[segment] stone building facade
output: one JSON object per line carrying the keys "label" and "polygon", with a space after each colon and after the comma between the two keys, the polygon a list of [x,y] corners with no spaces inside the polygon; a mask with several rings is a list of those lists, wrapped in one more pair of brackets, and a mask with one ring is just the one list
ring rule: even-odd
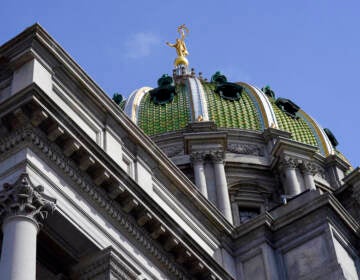
{"label": "stone building facade", "polygon": [[159,79],[157,88],[144,87],[134,91],[126,101],[115,104],[40,25],[35,24],[0,47],[0,209],[2,232],[0,268],[1,279],[25,280],[44,279],[308,279],[358,279],[359,262],[360,168],[354,168],[336,148],[337,141],[330,131],[319,126],[316,121],[290,100],[276,97],[270,88],[259,89],[249,84],[228,82],[224,75],[216,72],[209,82],[183,65],[177,65],[172,77],[164,76]]}

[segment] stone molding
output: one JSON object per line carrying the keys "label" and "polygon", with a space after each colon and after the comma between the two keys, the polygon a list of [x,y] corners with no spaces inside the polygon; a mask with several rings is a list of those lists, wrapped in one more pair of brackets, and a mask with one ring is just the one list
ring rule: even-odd
{"label": "stone molding", "polygon": [[14,184],[5,183],[2,190],[0,192],[0,217],[4,220],[11,217],[21,216],[29,218],[37,224],[41,221],[46,219],[49,213],[51,213],[55,210],[56,200],[44,194],[44,190],[43,186],[34,186],[30,180],[28,173],[22,173]]}
{"label": "stone molding", "polygon": [[34,145],[63,171],[79,188],[83,193],[89,196],[91,200],[95,202],[102,209],[123,228],[144,248],[154,257],[167,268],[169,272],[179,278],[184,279],[188,278],[187,274],[181,269],[175,261],[168,253],[164,253],[154,242],[150,235],[146,231],[139,227],[135,219],[124,212],[119,205],[108,196],[104,190],[98,187],[91,181],[90,177],[83,174],[79,169],[71,160],[64,156],[60,148],[48,140],[42,131],[31,126],[27,126],[17,130],[4,139],[0,139],[0,154],[7,151],[23,142],[28,142]]}
{"label": "stone molding", "polygon": [[179,147],[178,145],[174,146],[166,147],[161,147],[161,148],[165,153],[168,157],[171,157],[169,158],[176,156],[183,155],[183,147]]}
{"label": "stone molding", "polygon": [[72,268],[74,278],[81,280],[92,279],[114,279],[133,280],[138,279],[140,273],[130,266],[122,257],[118,255],[112,247],[109,247],[89,257],[82,261],[77,265]]}
{"label": "stone molding", "polygon": [[264,156],[264,150],[258,145],[253,144],[237,143],[239,144],[231,143],[233,144],[228,144],[227,150],[230,152],[240,154],[249,155],[260,156]]}
{"label": "stone molding", "polygon": [[356,201],[359,206],[360,204],[360,167],[357,167],[343,179],[343,180],[346,185],[344,186],[349,186],[352,190],[352,198]]}

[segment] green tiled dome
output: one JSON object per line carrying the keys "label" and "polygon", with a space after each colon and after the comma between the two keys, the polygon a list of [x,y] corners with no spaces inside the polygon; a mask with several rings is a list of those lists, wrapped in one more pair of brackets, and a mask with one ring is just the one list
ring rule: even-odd
{"label": "green tiled dome", "polygon": [[147,134],[152,136],[153,135],[159,134],[171,131],[175,131],[186,127],[186,126],[190,121],[190,116],[189,97],[187,94],[186,87],[182,85],[176,87],[176,94],[172,102],[161,105],[153,103],[150,98],[149,94],[145,95],[141,102],[139,107],[138,118],[138,124],[143,131]]}
{"label": "green tiled dome", "polygon": [[203,83],[205,94],[208,104],[209,118],[215,122],[218,127],[231,128],[238,128],[254,130],[261,130],[260,117],[252,99],[250,97],[248,92],[246,88],[243,89],[240,100],[233,101],[221,98],[220,95],[215,93],[215,85],[212,83]]}
{"label": "green tiled dome", "polygon": [[[317,147],[320,154],[325,156],[335,153],[332,145],[324,131],[313,119],[289,100],[282,99],[285,105],[278,104],[273,95],[266,93],[255,87],[244,83],[226,83],[221,84],[236,90],[234,99],[225,89],[220,92],[219,88],[223,89],[216,80],[208,82],[187,73],[175,82],[176,86],[162,85],[155,89],[144,87],[133,92],[126,102],[124,111],[147,135],[151,136],[183,130],[190,123],[200,121],[214,121],[218,128],[240,129],[254,131],[262,131],[270,127],[290,132],[293,140]],[[294,115],[285,108],[286,104],[297,107]],[[153,98],[161,98],[161,102],[155,102]]]}
{"label": "green tiled dome", "polygon": [[283,130],[291,133],[292,138],[297,141],[300,142],[318,147],[318,144],[313,132],[309,125],[305,121],[304,119],[300,118],[294,118],[290,116],[278,108],[273,98],[269,98],[273,109],[276,116],[277,122],[280,130]]}

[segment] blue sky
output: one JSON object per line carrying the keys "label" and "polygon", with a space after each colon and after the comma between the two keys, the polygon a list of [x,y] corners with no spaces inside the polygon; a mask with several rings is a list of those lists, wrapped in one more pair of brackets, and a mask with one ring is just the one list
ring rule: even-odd
{"label": "blue sky", "polygon": [[0,11],[0,44],[5,42],[35,22],[39,22],[92,78],[110,95],[117,91],[126,96],[137,88],[144,86],[156,86],[156,80],[164,73],[171,74],[176,51],[165,45],[166,41],[173,42],[177,36],[176,27],[185,22],[190,31],[187,41],[190,65],[209,79],[215,71],[221,70],[231,81],[245,81],[260,87],[269,84],[278,96],[290,99],[312,116],[324,127],[330,128],[340,143],[338,147],[356,167],[360,164],[360,136],[359,127],[360,95],[357,83],[360,79],[360,38],[359,34],[360,20],[360,1],[311,0],[293,1],[262,0],[256,1],[158,1],[105,1],[4,1]]}

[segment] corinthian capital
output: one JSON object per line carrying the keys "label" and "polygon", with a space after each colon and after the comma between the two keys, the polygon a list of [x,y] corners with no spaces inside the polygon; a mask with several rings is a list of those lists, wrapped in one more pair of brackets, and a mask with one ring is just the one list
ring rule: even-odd
{"label": "corinthian capital", "polygon": [[212,151],[211,153],[210,151],[210,156],[211,160],[215,163],[220,163],[224,162],[225,154],[223,151]]}
{"label": "corinthian capital", "polygon": [[32,219],[37,222],[39,222],[47,217],[49,213],[52,213],[55,209],[56,200],[44,194],[44,188],[41,186],[34,186],[30,180],[28,174],[23,173],[14,184],[9,184],[5,183],[2,190],[0,192],[0,216],[2,219],[14,216],[25,216]]}
{"label": "corinthian capital", "polygon": [[194,163],[203,162],[205,158],[205,153],[203,152],[192,152],[190,156],[191,161],[194,165]]}
{"label": "corinthian capital", "polygon": [[308,173],[314,175],[317,173],[319,168],[318,167],[316,164],[310,161],[305,161],[300,165],[302,166],[300,166],[303,173]]}
{"label": "corinthian capital", "polygon": [[283,168],[290,168],[294,169],[294,168],[298,167],[299,163],[299,160],[296,158],[288,156],[284,156],[280,161],[280,167]]}

